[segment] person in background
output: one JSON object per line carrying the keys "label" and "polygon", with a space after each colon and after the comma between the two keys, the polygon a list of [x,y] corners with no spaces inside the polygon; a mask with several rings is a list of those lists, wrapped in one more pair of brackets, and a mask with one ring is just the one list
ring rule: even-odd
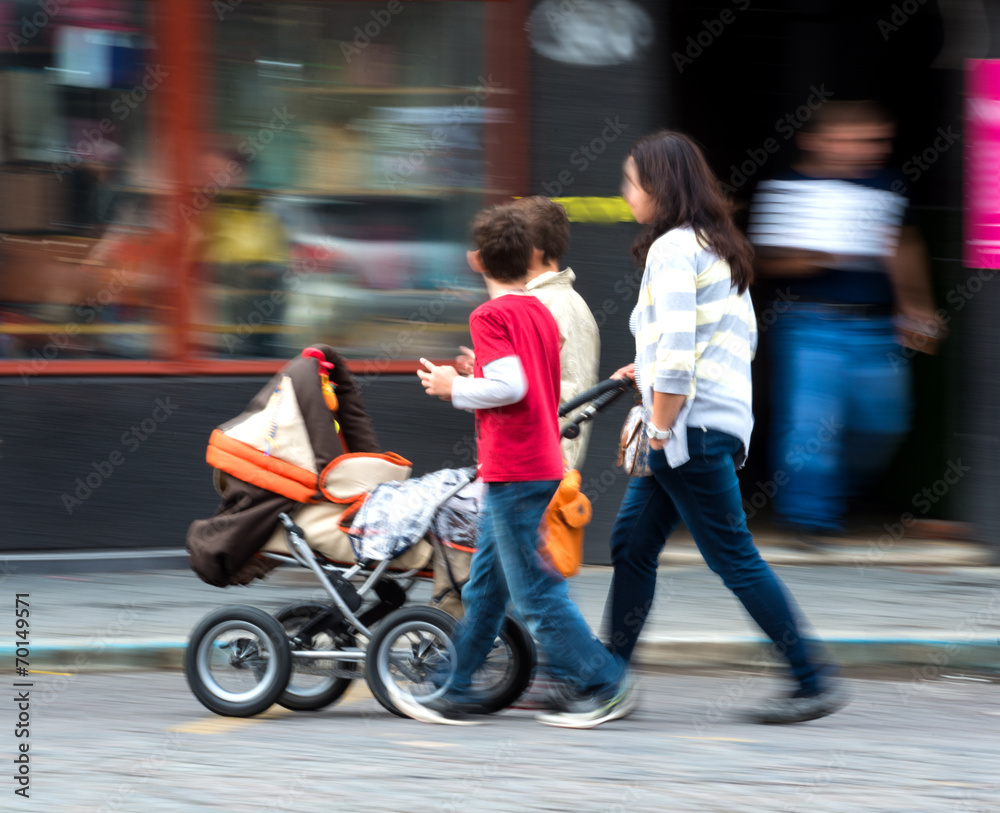
{"label": "person in background", "polygon": [[629,714],[636,703],[635,680],[620,658],[610,653],[593,634],[569,596],[567,581],[543,561],[538,550],[540,521],[563,476],[557,413],[560,382],[558,329],[552,315],[526,287],[532,244],[529,222],[520,211],[501,206],[481,212],[472,225],[477,249],[469,254],[470,267],[484,275],[490,299],[471,313],[470,328],[475,353],[474,378],[461,377],[452,366],[436,366],[422,359],[426,369],[418,373],[427,394],[451,401],[456,408],[475,410],[479,476],[486,485],[486,503],[469,580],[461,592],[465,613],[455,632],[453,672],[445,695],[424,705],[405,695],[393,700],[405,714],[428,723],[465,724],[478,707],[471,686],[473,673],[483,664],[503,623],[508,603],[519,613],[548,658],[550,671],[571,688],[557,707],[537,718],[548,725],[587,729]]}
{"label": "person in background", "polygon": [[[509,204],[513,210],[521,212],[528,221],[533,249],[528,270],[527,287],[549,310],[555,318],[560,334],[560,355],[561,377],[559,404],[565,403],[597,383],[600,357],[600,336],[596,320],[583,298],[574,288],[575,274],[571,268],[560,269],[560,261],[567,251],[570,234],[570,224],[564,208],[547,197],[533,196],[519,199]],[[581,470],[593,424],[583,423],[579,437],[561,440],[562,455],[569,468]],[[460,372],[471,375],[473,358],[471,350],[461,347],[462,354],[456,360]]]}
{"label": "person in background", "polygon": [[928,279],[927,256],[918,232],[904,220],[907,204],[904,182],[884,166],[893,146],[894,123],[875,102],[826,102],[796,137],[802,156],[786,175],[760,184],[752,203],[749,235],[756,248],[758,270],[781,291],[782,304],[775,307],[769,337],[772,353],[773,407],[771,423],[772,480],[779,484],[773,501],[776,523],[795,532],[806,546],[817,548],[825,537],[842,534],[848,497],[860,492],[889,463],[910,426],[910,368],[897,343],[931,352],[946,330],[936,315]]}
{"label": "person in background", "polygon": [[829,715],[846,704],[845,690],[803,635],[803,621],[783,583],[762,558],[748,529],[736,470],[746,461],[753,422],[751,364],[757,341],[756,319],[748,288],[752,280],[752,248],[732,220],[732,207],[698,147],[685,135],[669,130],[643,137],[633,147],[624,165],[623,195],[637,222],[646,226],[633,244],[633,256],[644,268],[638,300],[629,321],[636,348],[635,362],[619,370],[614,377],[633,378],[641,394],[652,475],[630,478],[610,539],[614,572],[609,600],[610,650],[629,661],[654,599],[659,555],[669,535],[684,521],[711,571],[717,573],[788,662],[796,685],[790,695],[767,701],[750,713],[760,723],[794,723]]}

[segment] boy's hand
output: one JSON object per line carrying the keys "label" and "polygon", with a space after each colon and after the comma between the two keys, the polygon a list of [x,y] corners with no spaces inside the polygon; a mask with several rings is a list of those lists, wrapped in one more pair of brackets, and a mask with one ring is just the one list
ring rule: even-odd
{"label": "boy's hand", "polygon": [[459,346],[461,354],[456,357],[456,367],[460,375],[472,375],[474,371],[475,354],[473,350],[464,346]]}
{"label": "boy's hand", "polygon": [[428,370],[418,370],[417,374],[428,395],[439,397],[447,402],[451,400],[452,383],[459,373],[453,366],[437,366],[422,357],[420,361]]}

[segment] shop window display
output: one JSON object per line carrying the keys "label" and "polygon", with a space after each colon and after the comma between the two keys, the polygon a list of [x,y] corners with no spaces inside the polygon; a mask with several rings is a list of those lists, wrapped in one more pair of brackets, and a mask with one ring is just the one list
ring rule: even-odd
{"label": "shop window display", "polygon": [[452,354],[472,309],[485,297],[480,279],[467,268],[468,221],[489,194],[484,146],[484,128],[505,120],[483,65],[483,3],[427,2],[243,3],[214,23],[212,41],[214,132],[206,149],[218,167],[205,181],[208,204],[198,215],[202,246],[199,254],[200,320],[198,347],[203,354],[234,358],[287,356],[311,341],[328,341],[350,357],[392,360]]}
{"label": "shop window display", "polygon": [[482,206],[523,192],[510,155],[521,156],[526,134],[512,112],[519,97],[497,44],[519,29],[506,2],[287,2],[153,3],[146,0],[61,0],[50,17],[35,0],[0,2],[0,368],[8,374],[68,373],[78,360],[114,363],[78,367],[88,372],[155,372],[259,372],[312,342],[328,341],[371,372],[424,357],[451,357],[466,330],[468,314],[486,297],[481,281],[466,265],[469,218]]}
{"label": "shop window display", "polygon": [[52,17],[37,3],[7,2],[0,23],[0,359],[29,359],[35,364],[83,358],[140,359],[162,355],[164,244],[155,214],[157,193],[163,194],[162,175],[149,148],[149,99],[158,83],[155,66],[156,45],[149,32],[146,3],[117,0],[67,0]]}

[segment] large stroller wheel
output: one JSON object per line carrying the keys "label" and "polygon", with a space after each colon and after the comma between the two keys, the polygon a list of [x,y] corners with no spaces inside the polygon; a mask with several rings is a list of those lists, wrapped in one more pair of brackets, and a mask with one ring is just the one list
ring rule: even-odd
{"label": "large stroller wheel", "polygon": [[254,607],[238,605],[219,609],[202,619],[192,632],[185,655],[185,674],[193,694],[205,707],[219,715],[241,717],[259,714],[274,704],[288,683],[292,667],[288,640],[281,625],[267,613]]}
{"label": "large stroller wheel", "polygon": [[[401,715],[391,700],[387,686],[391,681],[402,691],[426,702],[442,694],[448,686],[435,687],[429,679],[442,658],[453,658],[451,639],[457,622],[449,614],[431,607],[408,607],[397,611],[387,618],[373,636],[367,652],[366,671],[369,687],[376,698],[385,708],[395,714]],[[536,660],[534,643],[528,631],[520,621],[508,616],[483,666],[474,674],[472,688],[481,699],[485,713],[495,713],[508,707],[523,693],[530,683]]]}
{"label": "large stroller wheel", "polygon": [[[291,677],[287,686],[277,702],[283,707],[297,711],[312,711],[321,709],[340,699],[358,674],[358,664],[354,662],[308,658],[295,658],[293,654]],[[291,650],[319,650],[335,652],[344,647],[355,647],[355,639],[344,629],[337,630],[328,625],[308,632],[304,635],[299,634],[308,622],[327,612],[328,607],[318,602],[290,604],[277,611],[274,616],[283,627],[289,639]]]}
{"label": "large stroller wheel", "polygon": [[483,666],[474,674],[472,688],[477,694],[482,696],[482,705],[487,713],[495,713],[508,707],[520,697],[530,684],[536,663],[536,651],[533,639],[524,624],[515,617],[507,616],[503,626]]}
{"label": "large stroller wheel", "polygon": [[365,669],[368,685],[373,695],[382,706],[394,714],[404,716],[392,702],[388,687],[393,684],[402,692],[426,702],[443,694],[448,685],[437,687],[430,680],[440,663],[453,661],[454,652],[451,637],[457,622],[452,616],[440,609],[424,606],[411,606],[396,610],[383,620],[372,636],[367,648]]}

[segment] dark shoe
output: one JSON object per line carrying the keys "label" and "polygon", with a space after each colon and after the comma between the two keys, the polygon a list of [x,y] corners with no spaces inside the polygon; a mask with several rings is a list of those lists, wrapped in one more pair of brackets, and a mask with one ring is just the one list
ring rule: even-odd
{"label": "dark shoe", "polygon": [[626,717],[634,710],[638,701],[637,683],[631,670],[625,673],[616,693],[611,697],[603,700],[594,696],[584,697],[578,696],[567,701],[565,709],[538,715],[536,719],[540,722],[551,726],[581,729],[590,729],[612,720]]}
{"label": "dark shoe", "polygon": [[795,695],[788,697],[772,699],[764,702],[748,713],[752,721],[763,724],[789,724],[818,719],[834,713],[846,706],[850,698],[843,681],[832,681],[826,689],[818,694],[804,697]]}

